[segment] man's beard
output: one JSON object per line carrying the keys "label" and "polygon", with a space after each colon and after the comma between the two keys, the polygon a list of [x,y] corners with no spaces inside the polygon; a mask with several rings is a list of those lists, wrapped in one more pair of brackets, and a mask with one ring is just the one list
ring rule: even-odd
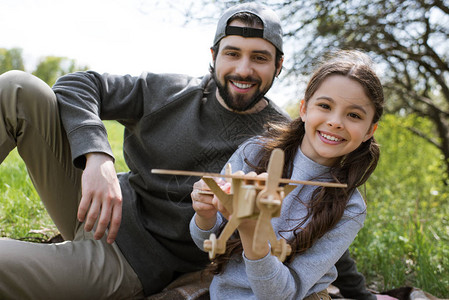
{"label": "man's beard", "polygon": [[223,86],[218,79],[215,70],[212,73],[212,74],[217,86],[219,94],[222,98],[227,106],[234,111],[243,112],[248,110],[252,108],[261,100],[271,87],[274,80],[274,75],[272,81],[265,90],[261,91],[258,89],[254,95],[248,99],[245,100],[246,95],[242,94],[234,96],[229,93],[229,80],[244,82],[244,81],[249,82],[260,84],[260,80],[255,79],[251,77],[243,78],[238,76],[234,76],[228,75],[224,77],[225,84]]}

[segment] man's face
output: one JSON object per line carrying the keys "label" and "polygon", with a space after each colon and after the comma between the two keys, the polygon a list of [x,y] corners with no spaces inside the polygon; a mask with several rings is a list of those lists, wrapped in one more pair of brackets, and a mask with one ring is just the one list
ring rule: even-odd
{"label": "man's face", "polygon": [[[226,104],[230,110],[242,112],[250,109],[259,102],[270,88],[273,82],[274,78],[279,72],[281,65],[280,63],[277,71],[275,64],[276,54],[276,48],[269,42],[261,38],[246,38],[235,35],[230,35],[222,39],[214,63],[214,78],[217,84],[217,98]],[[229,25],[243,27],[245,24],[235,20]]]}

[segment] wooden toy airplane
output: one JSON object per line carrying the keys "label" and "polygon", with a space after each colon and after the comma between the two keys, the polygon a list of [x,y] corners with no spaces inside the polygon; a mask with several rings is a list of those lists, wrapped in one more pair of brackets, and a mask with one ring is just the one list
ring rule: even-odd
{"label": "wooden toy airplane", "polygon": [[[264,245],[269,241],[271,248],[271,254],[276,256],[282,263],[291,252],[291,246],[287,244],[286,240],[282,238],[278,240],[271,223],[272,217],[279,217],[282,199],[298,186],[288,184],[283,186],[279,186],[280,183],[294,183],[308,185],[315,185],[331,187],[346,187],[346,184],[328,182],[306,181],[293,180],[281,178],[284,165],[284,152],[280,149],[273,149],[267,169],[267,177],[263,177],[249,176],[241,174],[231,174],[231,166],[227,165],[225,174],[188,171],[154,169],[150,172],[157,174],[183,175],[190,176],[201,176],[204,181],[209,187],[212,192],[204,191],[202,193],[211,194],[215,194],[226,209],[232,216],[217,239],[215,234],[211,234],[209,240],[204,241],[204,249],[209,252],[209,259],[215,258],[216,254],[224,254],[226,247],[226,242],[235,231],[243,219],[253,218],[257,219],[253,240],[253,252],[263,255]],[[214,177],[219,177],[231,179],[231,189],[230,193],[224,192],[214,179]]]}

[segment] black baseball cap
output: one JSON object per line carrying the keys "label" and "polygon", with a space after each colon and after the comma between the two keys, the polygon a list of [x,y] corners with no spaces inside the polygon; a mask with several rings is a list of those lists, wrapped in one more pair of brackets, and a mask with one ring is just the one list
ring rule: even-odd
{"label": "black baseball cap", "polygon": [[[250,3],[244,3],[231,7],[224,12],[218,23],[214,41],[214,46],[224,37],[230,35],[237,35],[245,37],[256,37],[265,39],[271,43],[283,54],[283,39],[282,41],[283,34],[279,17],[278,17],[274,11],[263,5],[252,2]],[[229,19],[236,14],[243,12],[254,14],[263,22],[263,29],[247,27],[228,26]]]}

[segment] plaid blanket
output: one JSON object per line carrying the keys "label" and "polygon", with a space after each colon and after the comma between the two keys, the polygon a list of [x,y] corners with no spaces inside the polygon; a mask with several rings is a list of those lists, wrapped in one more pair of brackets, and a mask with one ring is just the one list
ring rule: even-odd
{"label": "plaid blanket", "polygon": [[[164,300],[168,299],[173,300],[209,300],[209,286],[212,279],[212,275],[206,275],[199,271],[197,272],[185,274],[174,281],[161,292],[157,294],[147,297],[146,300]],[[449,299],[442,299],[434,297],[434,296],[419,289],[411,287],[403,287],[379,293],[392,296],[400,300],[449,300]],[[328,289],[329,294],[332,299],[349,300],[342,297],[337,288],[331,285]],[[378,294],[374,291],[371,292]]]}
{"label": "plaid blanket", "polygon": [[209,286],[212,279],[212,275],[206,275],[200,271],[196,272],[182,275],[165,288],[160,293],[147,297],[146,300],[164,300],[168,299],[173,300],[209,300]]}

